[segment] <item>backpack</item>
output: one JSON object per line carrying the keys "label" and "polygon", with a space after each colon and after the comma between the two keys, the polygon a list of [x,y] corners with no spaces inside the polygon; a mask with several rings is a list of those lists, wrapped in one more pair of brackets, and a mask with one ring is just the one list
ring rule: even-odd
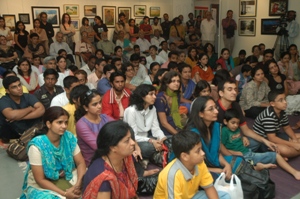
{"label": "backpack", "polygon": [[[244,160],[240,163],[240,164],[236,170],[235,174],[238,176],[242,183],[242,187],[244,194],[244,198],[255,198],[253,196],[257,195],[257,190],[258,189],[258,197],[256,198],[262,199],[267,199],[274,198],[275,196],[275,186],[274,182],[270,179],[269,171],[266,169],[264,169],[260,171],[256,171],[251,164]],[[236,156],[233,156],[232,160],[230,164],[233,166],[236,160]],[[256,190],[253,186],[253,185],[257,187]]]}
{"label": "backpack", "polygon": [[9,156],[19,161],[24,161],[28,160],[27,151],[26,149],[29,142],[35,135],[38,130],[42,129],[44,125],[41,122],[34,125],[23,133],[20,138],[10,143],[6,151]]}

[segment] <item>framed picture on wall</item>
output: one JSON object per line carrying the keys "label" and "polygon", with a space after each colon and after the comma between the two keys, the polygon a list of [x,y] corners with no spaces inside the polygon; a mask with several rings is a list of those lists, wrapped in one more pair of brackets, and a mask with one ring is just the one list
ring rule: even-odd
{"label": "framed picture on wall", "polygon": [[11,14],[3,14],[2,17],[3,17],[5,21],[5,25],[10,28],[11,31],[15,31],[16,18],[15,15]]}
{"label": "framed picture on wall", "polygon": [[285,15],[288,9],[288,0],[269,0],[269,16],[278,16]]}
{"label": "framed picture on wall", "polygon": [[131,17],[131,7],[118,7],[118,14],[123,13],[125,14],[125,19],[127,23],[128,21]]}
{"label": "framed picture on wall", "polygon": [[256,16],[257,0],[239,0],[239,16],[242,17],[254,17]]}
{"label": "framed picture on wall", "polygon": [[107,26],[108,27],[115,27],[116,13],[116,7],[114,6],[102,6],[102,16],[103,24],[104,22]]}
{"label": "framed picture on wall", "polygon": [[240,36],[255,36],[256,34],[256,19],[254,18],[243,18],[239,19],[238,31]]}
{"label": "framed picture on wall", "polygon": [[134,16],[137,17],[142,17],[146,16],[146,5],[134,5]]}
{"label": "framed picture on wall", "polygon": [[267,18],[269,19],[261,19],[261,34],[266,35],[277,35],[276,30],[276,29],[280,24],[280,22],[281,20],[277,18],[278,19]]}
{"label": "framed picture on wall", "polygon": [[96,16],[97,14],[97,6],[95,5],[84,5],[84,15],[87,16]]}
{"label": "framed picture on wall", "polygon": [[19,21],[21,21],[25,24],[30,24],[30,18],[29,13],[20,13],[18,14],[19,18]]}
{"label": "framed picture on wall", "polygon": [[150,7],[150,17],[159,17],[160,15],[160,7]]}
{"label": "framed picture on wall", "polygon": [[64,4],[64,13],[66,13],[70,15],[72,17],[79,17],[79,5],[77,4]]}
{"label": "framed picture on wall", "polygon": [[75,30],[79,30],[80,22],[80,20],[78,19],[72,19],[71,23],[74,25]]}
{"label": "framed picture on wall", "polygon": [[32,14],[33,20],[37,18],[39,18],[39,14],[42,12],[43,12],[47,13],[48,19],[47,17],[47,22],[51,23],[52,24],[54,28],[58,28],[60,24],[60,16],[61,18],[60,12],[60,8],[58,7],[38,7],[32,6]]}

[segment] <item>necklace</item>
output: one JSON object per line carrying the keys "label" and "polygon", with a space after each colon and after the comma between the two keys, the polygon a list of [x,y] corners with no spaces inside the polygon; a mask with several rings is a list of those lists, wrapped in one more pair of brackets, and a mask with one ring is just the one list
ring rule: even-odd
{"label": "necklace", "polygon": [[[120,186],[118,176],[116,172],[116,170],[109,157],[108,156],[107,154],[106,156],[114,172],[115,176],[117,179],[118,186],[119,192],[120,194]],[[137,190],[134,185],[129,175],[125,164],[124,159],[123,160],[123,164],[125,168],[126,174],[131,183],[131,184],[133,187],[135,191],[135,194]],[[124,183],[126,187],[125,180],[124,182]],[[134,198],[136,198],[135,196]]]}

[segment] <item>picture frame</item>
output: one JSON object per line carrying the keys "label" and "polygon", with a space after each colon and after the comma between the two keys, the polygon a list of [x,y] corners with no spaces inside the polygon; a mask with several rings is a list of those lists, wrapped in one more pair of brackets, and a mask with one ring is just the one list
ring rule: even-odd
{"label": "picture frame", "polygon": [[239,23],[238,27],[239,36],[255,36],[256,34],[256,19],[254,18],[241,18],[240,20],[239,18]]}
{"label": "picture frame", "polygon": [[239,0],[239,16],[242,17],[256,17],[257,7],[257,0]]}
{"label": "picture frame", "polygon": [[150,17],[160,17],[160,7],[150,7]]}
{"label": "picture frame", "polygon": [[11,31],[15,31],[16,20],[16,16],[12,14],[3,14],[2,17],[4,18],[6,27],[9,27]]}
{"label": "picture frame", "polygon": [[276,28],[280,25],[281,21],[279,18],[269,18],[265,19],[261,19],[261,34],[264,35],[277,35],[276,30]]}
{"label": "picture frame", "polygon": [[134,16],[137,17],[142,17],[146,16],[146,5],[134,5]]}
{"label": "picture frame", "polygon": [[30,24],[30,17],[29,13],[20,13],[18,14],[19,20],[20,21],[21,21],[25,24]]}
{"label": "picture frame", "polygon": [[47,17],[47,22],[51,23],[53,26],[53,28],[58,28],[60,24],[60,16],[61,18],[60,11],[60,7],[38,7],[32,6],[32,16],[33,20],[37,18],[39,18],[39,14],[42,12],[43,12],[47,13],[48,19]]}
{"label": "picture frame", "polygon": [[131,17],[131,7],[118,7],[118,14],[122,13],[122,11],[125,15],[125,19],[127,23]]}
{"label": "picture frame", "polygon": [[80,24],[80,20],[78,19],[72,19],[71,23],[72,23],[75,29],[75,30],[79,30]]}
{"label": "picture frame", "polygon": [[102,6],[102,18],[104,25],[105,23],[107,27],[115,27],[116,15],[116,7],[114,6]]}
{"label": "picture frame", "polygon": [[89,22],[89,25],[93,27],[95,25],[94,18],[88,18]]}
{"label": "picture frame", "polygon": [[64,10],[64,14],[65,13],[69,14],[71,18],[74,17],[79,17],[79,4],[64,4],[63,6]]}
{"label": "picture frame", "polygon": [[84,5],[84,16],[96,16],[97,14],[97,6],[95,5]]}
{"label": "picture frame", "polygon": [[288,10],[288,0],[269,0],[269,16],[281,16],[286,14]]}

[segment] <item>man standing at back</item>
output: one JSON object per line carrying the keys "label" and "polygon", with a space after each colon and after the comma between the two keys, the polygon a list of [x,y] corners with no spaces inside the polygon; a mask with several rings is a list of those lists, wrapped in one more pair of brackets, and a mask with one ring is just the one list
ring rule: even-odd
{"label": "man standing at back", "polygon": [[212,15],[210,11],[209,10],[206,14],[206,18],[202,20],[200,28],[202,35],[201,34],[202,43],[203,47],[206,43],[211,43],[214,47],[215,45],[215,37],[217,28],[215,20],[212,19]]}
{"label": "man standing at back", "polygon": [[6,95],[0,99],[0,136],[4,142],[9,142],[9,139],[13,139],[18,138],[22,135],[24,131],[31,127],[35,124],[39,122],[41,117],[45,111],[44,107],[38,100],[34,95],[23,93],[22,86],[19,78],[15,76],[7,76],[3,81],[3,85],[6,90]]}
{"label": "man standing at back", "polygon": [[226,49],[227,47],[230,51],[230,53],[233,53],[233,51],[235,40],[234,33],[235,35],[235,30],[237,29],[237,25],[234,19],[233,18],[233,12],[232,10],[228,10],[227,13],[227,17],[223,19],[222,18],[223,35],[223,39],[225,47]]}

